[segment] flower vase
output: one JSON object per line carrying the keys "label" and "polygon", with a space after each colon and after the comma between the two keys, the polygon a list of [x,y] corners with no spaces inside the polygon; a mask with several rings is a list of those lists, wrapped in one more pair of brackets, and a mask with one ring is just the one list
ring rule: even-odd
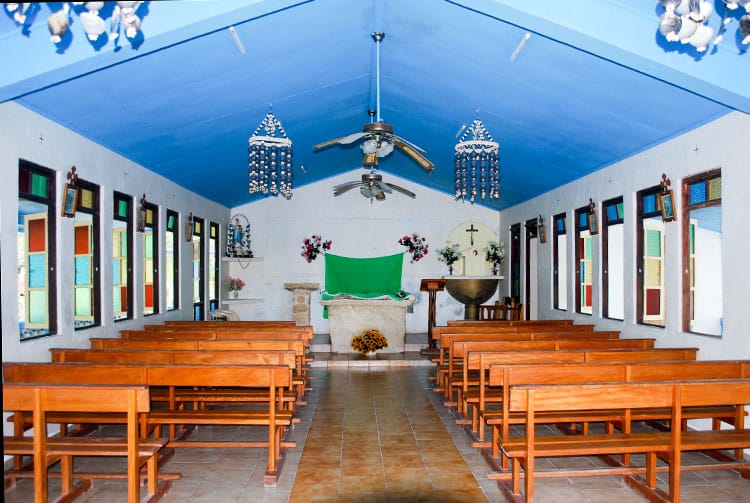
{"label": "flower vase", "polygon": [[453,275],[453,266],[451,265],[449,265],[449,275]]}
{"label": "flower vase", "polygon": [[366,354],[366,357],[369,359],[375,359],[377,354],[376,351],[371,351]]}
{"label": "flower vase", "polygon": [[238,299],[239,294],[239,290],[234,290],[231,292],[233,300],[234,299]]}
{"label": "flower vase", "polygon": [[492,270],[492,274],[494,275],[498,275],[499,273],[499,265],[497,264],[493,264]]}

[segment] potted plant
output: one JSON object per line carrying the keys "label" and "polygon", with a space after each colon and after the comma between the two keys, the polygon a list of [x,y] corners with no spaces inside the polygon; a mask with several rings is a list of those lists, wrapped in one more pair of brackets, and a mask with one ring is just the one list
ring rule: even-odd
{"label": "potted plant", "polygon": [[229,291],[233,298],[238,298],[239,292],[246,284],[242,279],[238,278],[234,278],[230,276],[227,281],[227,287]]}
{"label": "potted plant", "polygon": [[460,244],[456,243],[452,243],[448,242],[445,247],[438,250],[438,260],[447,264],[449,268],[449,274],[452,275],[453,273],[453,264],[459,259],[461,255],[458,250]]}
{"label": "potted plant", "polygon": [[500,266],[504,258],[505,254],[504,244],[500,244],[494,241],[490,241],[485,249],[485,257],[486,261],[492,263],[492,271],[493,275],[498,275],[499,273]]}

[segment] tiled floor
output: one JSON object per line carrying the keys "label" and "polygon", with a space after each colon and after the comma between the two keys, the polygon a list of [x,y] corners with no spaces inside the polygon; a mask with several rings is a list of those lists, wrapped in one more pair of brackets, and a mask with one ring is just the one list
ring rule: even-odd
{"label": "tiled floor", "polygon": [[[291,434],[299,446],[289,450],[276,488],[263,488],[266,451],[259,449],[180,449],[160,471],[183,474],[161,501],[221,503],[252,502],[408,502],[425,501],[441,503],[507,501],[494,482],[486,478],[491,470],[447,409],[443,407],[437,394],[429,390],[432,368],[427,366],[401,367],[394,364],[363,363],[355,366],[314,367],[310,373],[316,377],[306,406],[299,409],[300,422]],[[645,500],[626,486],[620,477],[591,477],[587,478],[539,479],[536,485],[536,502],[640,502]],[[750,500],[750,481],[742,479],[734,472],[717,471],[684,474],[682,489],[683,502],[738,502]],[[85,502],[116,502],[125,501],[125,481],[95,480],[93,488],[77,500]],[[23,480],[15,489],[5,492],[5,502],[12,503],[32,501],[31,481]],[[217,429],[201,428],[195,435],[222,438],[249,435],[244,428]],[[116,462],[95,460],[96,468],[123,468]],[[585,465],[600,463],[597,458],[579,458],[571,462]],[[59,486],[59,482],[52,480],[51,495]],[[393,361],[400,358],[388,357],[382,359]]]}

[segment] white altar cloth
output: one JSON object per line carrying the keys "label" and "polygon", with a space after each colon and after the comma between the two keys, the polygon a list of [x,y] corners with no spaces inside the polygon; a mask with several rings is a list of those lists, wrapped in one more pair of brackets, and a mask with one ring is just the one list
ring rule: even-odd
{"label": "white altar cloth", "polygon": [[340,297],[329,300],[321,300],[321,305],[327,307],[330,331],[332,351],[339,353],[357,353],[351,346],[351,339],[365,330],[370,329],[377,329],[388,339],[388,347],[377,351],[388,353],[399,353],[404,351],[405,324],[405,315],[407,307],[413,305],[416,300],[415,296],[411,295],[404,300],[398,301],[387,298],[369,299],[346,297]]}

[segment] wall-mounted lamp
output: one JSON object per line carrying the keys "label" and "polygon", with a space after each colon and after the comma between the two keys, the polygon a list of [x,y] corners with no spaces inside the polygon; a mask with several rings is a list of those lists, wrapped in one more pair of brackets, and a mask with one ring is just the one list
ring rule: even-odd
{"label": "wall-mounted lamp", "polygon": [[192,212],[190,212],[186,220],[185,240],[188,242],[192,242],[193,230],[193,223],[194,225]]}
{"label": "wall-mounted lamp", "polygon": [[540,214],[537,220],[537,226],[539,242],[543,244],[547,242],[546,229],[542,215]]}
{"label": "wall-mounted lamp", "polygon": [[146,223],[147,217],[147,207],[146,209],[147,202],[145,192],[140,200],[140,203],[138,212],[137,227],[137,232],[145,232]]}
{"label": "wall-mounted lamp", "polygon": [[663,173],[660,183],[661,189],[661,193],[658,194],[657,199],[662,216],[664,222],[676,221],[676,214],[674,205],[675,203],[670,179]]}
{"label": "wall-mounted lamp", "polygon": [[588,206],[589,210],[588,215],[588,223],[589,231],[591,235],[595,235],[599,233],[598,220],[596,210],[596,206],[591,197]]}
{"label": "wall-mounted lamp", "polygon": [[78,181],[78,177],[76,168],[74,165],[67,174],[67,181],[64,186],[63,199],[61,209],[61,217],[75,218],[76,210],[78,205],[79,189],[77,185]]}

